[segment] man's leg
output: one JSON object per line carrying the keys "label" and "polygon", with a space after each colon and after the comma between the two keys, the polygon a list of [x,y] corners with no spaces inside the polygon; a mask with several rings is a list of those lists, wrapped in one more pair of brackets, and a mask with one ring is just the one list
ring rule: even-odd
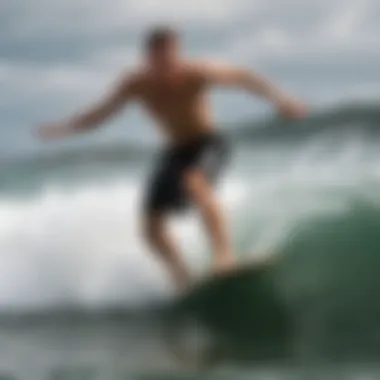
{"label": "man's leg", "polygon": [[230,269],[234,262],[234,258],[232,246],[228,229],[224,214],[222,208],[209,183],[209,182],[204,174],[201,170],[191,170],[184,175],[185,187],[190,197],[199,209],[207,230],[211,237],[214,251],[214,258],[213,267],[216,272],[219,272]]}
{"label": "man's leg", "polygon": [[173,241],[169,233],[167,226],[167,219],[163,214],[153,213],[146,216],[144,229],[146,238],[153,250],[158,252],[160,256],[164,261],[175,284],[180,291],[183,291],[187,289],[190,283],[190,274],[180,253]]}

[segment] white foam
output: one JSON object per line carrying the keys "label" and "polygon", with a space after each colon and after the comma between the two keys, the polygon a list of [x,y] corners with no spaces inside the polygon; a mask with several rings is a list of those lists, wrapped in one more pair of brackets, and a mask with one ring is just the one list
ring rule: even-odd
{"label": "white foam", "polygon": [[[112,304],[137,304],[169,295],[172,290],[163,268],[143,243],[141,238],[138,213],[139,209],[141,190],[135,182],[121,181],[101,185],[72,190],[53,188],[47,188],[35,198],[21,201],[0,200],[0,276],[1,280],[0,295],[0,309],[21,308],[42,308],[66,305],[71,306],[100,307]],[[179,242],[190,265],[196,270],[200,270],[208,259],[206,241],[201,229],[201,225],[194,215],[188,215],[185,220],[177,219],[172,225],[179,238]],[[242,197],[242,189],[237,185],[230,184],[223,187],[222,194],[231,211]]]}

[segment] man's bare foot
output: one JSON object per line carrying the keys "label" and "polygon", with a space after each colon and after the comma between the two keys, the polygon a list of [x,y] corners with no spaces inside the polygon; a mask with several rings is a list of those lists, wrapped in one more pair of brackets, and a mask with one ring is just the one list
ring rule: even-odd
{"label": "man's bare foot", "polygon": [[258,267],[259,268],[263,268],[273,266],[279,261],[280,257],[281,256],[270,253],[264,253],[264,252],[259,254],[253,255],[247,255],[253,257],[249,262],[251,264]]}
{"label": "man's bare foot", "polygon": [[225,255],[215,259],[213,266],[213,270],[212,268],[213,275],[221,275],[227,273],[233,269],[236,265],[235,258],[231,255]]}
{"label": "man's bare foot", "polygon": [[237,269],[242,269],[246,267],[255,267],[263,269],[267,267],[273,266],[278,262],[279,258],[277,255],[262,254],[260,255],[245,255],[255,258],[248,260],[246,259],[238,264],[235,259],[233,255],[226,255],[215,259],[213,266],[211,275],[216,276],[220,275],[227,274]]}

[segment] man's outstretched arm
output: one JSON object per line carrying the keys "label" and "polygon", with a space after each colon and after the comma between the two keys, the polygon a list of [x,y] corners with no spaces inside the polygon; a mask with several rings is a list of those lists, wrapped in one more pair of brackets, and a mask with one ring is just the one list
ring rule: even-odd
{"label": "man's outstretched arm", "polygon": [[259,74],[249,70],[216,63],[206,63],[199,66],[200,71],[203,78],[207,84],[228,86],[243,89],[253,94],[263,97],[272,104],[278,111],[281,116],[296,119],[306,116],[307,112],[306,106],[302,103],[294,99],[280,89],[270,81]]}
{"label": "man's outstretched arm", "polygon": [[51,123],[43,125],[38,129],[38,133],[42,139],[55,139],[67,137],[74,134],[86,132],[95,128],[118,113],[126,104],[126,103],[134,98],[136,94],[136,81],[133,77],[127,78],[123,77],[105,98],[86,111],[66,120],[59,122]]}

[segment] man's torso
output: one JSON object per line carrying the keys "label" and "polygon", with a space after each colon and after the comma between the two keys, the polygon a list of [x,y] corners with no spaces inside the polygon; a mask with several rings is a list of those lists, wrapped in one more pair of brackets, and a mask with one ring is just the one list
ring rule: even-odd
{"label": "man's torso", "polygon": [[161,74],[146,70],[140,72],[137,77],[138,85],[138,97],[145,108],[158,124],[166,136],[172,144],[177,145],[185,144],[203,134],[208,133],[213,130],[213,123],[210,112],[206,91],[206,87],[204,81],[197,72],[191,65],[184,64],[165,74]]}

